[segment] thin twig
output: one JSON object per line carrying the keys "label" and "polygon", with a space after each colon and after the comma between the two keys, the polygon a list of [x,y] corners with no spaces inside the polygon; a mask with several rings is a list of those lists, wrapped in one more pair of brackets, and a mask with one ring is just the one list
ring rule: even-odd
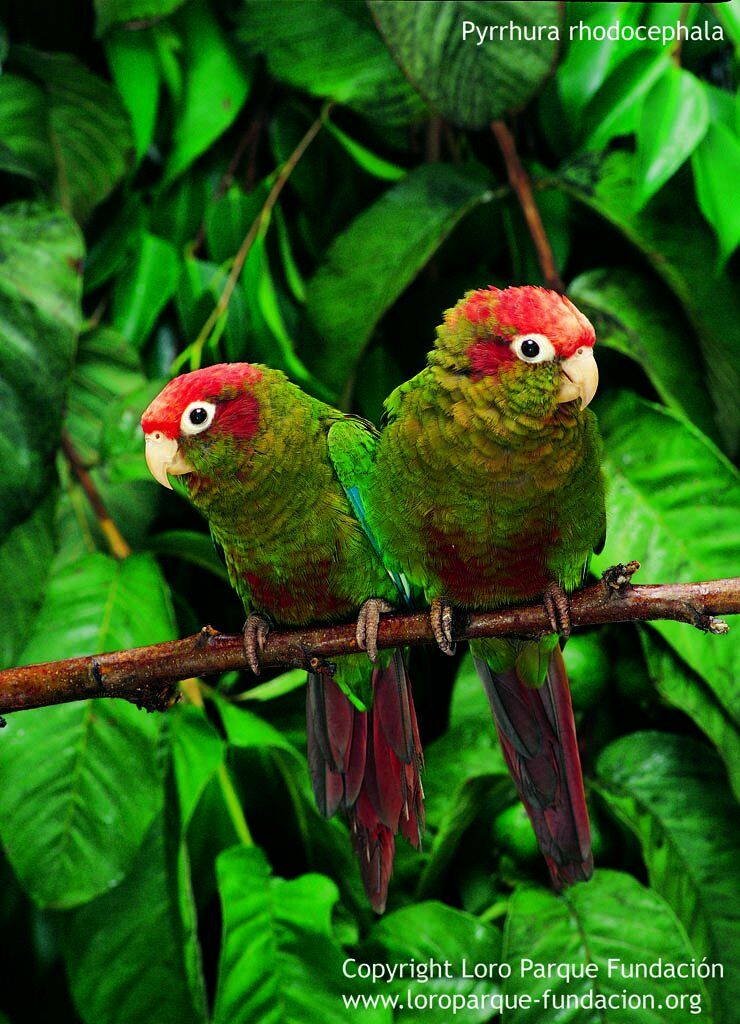
{"label": "thin twig", "polygon": [[112,554],[119,559],[123,559],[131,555],[131,549],[112,519],[88,470],[81,459],[68,434],[64,433],[61,440],[61,447],[73,473],[82,487]]}
{"label": "thin twig", "polygon": [[520,160],[513,136],[504,121],[498,119],[492,123],[491,128],[500,148],[507,170],[510,183],[519,201],[535,249],[543,280],[547,287],[559,292],[564,292],[564,286],[555,264],[553,253],[541,216],[533,195],[530,179]]}
{"label": "thin twig", "polygon": [[[134,649],[0,671],[0,714],[93,697],[120,697],[153,710],[169,707],[176,680],[247,668],[242,635],[224,635],[207,626],[200,633],[180,640]],[[616,622],[666,619],[683,622],[715,634],[725,633],[729,627],[714,616],[740,613],[740,578],[693,583],[632,586],[630,579],[637,562],[609,570],[599,583],[571,595],[571,619],[574,627]],[[358,652],[354,623],[269,633],[261,660],[263,667],[309,667],[316,671],[327,671],[328,659]],[[538,637],[552,630],[543,604],[539,603],[471,614],[454,633],[458,640],[505,636]],[[377,645],[382,648],[433,643],[433,636],[428,611],[382,616]]]}
{"label": "thin twig", "polygon": [[[671,55],[672,59],[676,65],[680,66],[681,62],[682,39],[679,33],[672,50]],[[685,1],[681,6],[679,17],[679,26],[683,26],[686,24],[691,4]]]}
{"label": "thin twig", "polygon": [[250,227],[235,256],[227,279],[218,301],[203,326],[192,346],[193,351],[197,352],[201,351],[213,329],[227,310],[233,293],[251,247],[261,231],[265,230],[273,208],[296,166],[321,128],[329,112],[329,106],[325,106],[319,117],[315,120],[281,168],[267,197],[259,213]]}

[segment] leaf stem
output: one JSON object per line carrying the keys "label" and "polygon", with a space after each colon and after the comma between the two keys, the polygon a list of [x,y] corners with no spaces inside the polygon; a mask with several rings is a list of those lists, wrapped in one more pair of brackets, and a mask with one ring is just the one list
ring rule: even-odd
{"label": "leaf stem", "polygon": [[108,545],[112,555],[118,559],[123,560],[131,554],[131,549],[111,517],[89,472],[75,448],[68,434],[64,432],[61,439],[61,447],[73,473],[82,487]]}

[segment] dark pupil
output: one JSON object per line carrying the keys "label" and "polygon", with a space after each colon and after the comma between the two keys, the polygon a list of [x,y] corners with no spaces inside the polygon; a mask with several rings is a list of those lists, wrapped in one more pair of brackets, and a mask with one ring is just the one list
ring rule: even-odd
{"label": "dark pupil", "polygon": [[534,358],[539,354],[540,350],[539,344],[535,341],[531,339],[525,339],[521,346],[521,353],[527,358]]}
{"label": "dark pupil", "polygon": [[189,418],[192,425],[200,425],[206,421],[208,416],[207,410],[201,407],[198,407],[190,411]]}

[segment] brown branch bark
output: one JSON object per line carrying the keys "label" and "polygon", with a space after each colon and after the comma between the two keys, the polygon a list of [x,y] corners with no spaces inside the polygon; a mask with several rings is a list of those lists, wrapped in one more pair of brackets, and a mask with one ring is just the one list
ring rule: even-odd
{"label": "brown branch bark", "polygon": [[520,160],[514,139],[508,127],[503,120],[497,120],[492,123],[491,128],[501,151],[507,170],[510,183],[518,199],[533,242],[545,286],[562,293],[565,289],[555,263],[551,246],[534,197],[529,177]]}
{"label": "brown branch bark", "polygon": [[[0,714],[94,697],[119,697],[150,709],[163,709],[171,702],[177,680],[247,668],[241,635],[224,635],[207,626],[199,633],[183,639],[140,648],[0,671]],[[665,619],[684,622],[715,634],[727,633],[727,626],[716,615],[740,613],[740,577],[696,583],[631,586],[630,577],[639,565],[635,562],[609,570],[601,581],[570,596],[573,627],[608,623]],[[264,667],[304,666],[324,670],[328,659],[358,652],[354,624],[274,632],[268,636],[261,661]],[[538,603],[470,614],[455,633],[458,640],[505,636],[536,637],[551,631],[544,605]],[[426,644],[434,641],[427,611],[383,616],[378,637],[379,648]]]}

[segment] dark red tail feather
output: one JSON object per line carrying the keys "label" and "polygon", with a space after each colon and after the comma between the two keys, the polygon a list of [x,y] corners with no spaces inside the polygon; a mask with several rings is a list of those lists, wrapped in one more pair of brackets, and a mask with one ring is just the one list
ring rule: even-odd
{"label": "dark red tail feather", "polygon": [[317,805],[324,816],[331,816],[341,805],[350,820],[353,843],[367,894],[375,910],[380,913],[384,910],[395,850],[395,836],[400,830],[415,847],[419,848],[424,825],[423,792],[420,775],[423,759],[411,688],[401,652],[394,651],[388,666],[373,671],[373,708],[367,713],[359,712],[331,678],[309,673],[307,688],[307,735],[309,768]]}
{"label": "dark red tail feather", "polygon": [[475,664],[488,696],[506,762],[531,821],[555,888],[559,890],[575,882],[588,880],[593,872],[590,829],[568,682],[561,650],[556,646],[551,656],[545,682],[539,689],[525,686],[514,668],[495,674],[483,659],[475,658]]}

